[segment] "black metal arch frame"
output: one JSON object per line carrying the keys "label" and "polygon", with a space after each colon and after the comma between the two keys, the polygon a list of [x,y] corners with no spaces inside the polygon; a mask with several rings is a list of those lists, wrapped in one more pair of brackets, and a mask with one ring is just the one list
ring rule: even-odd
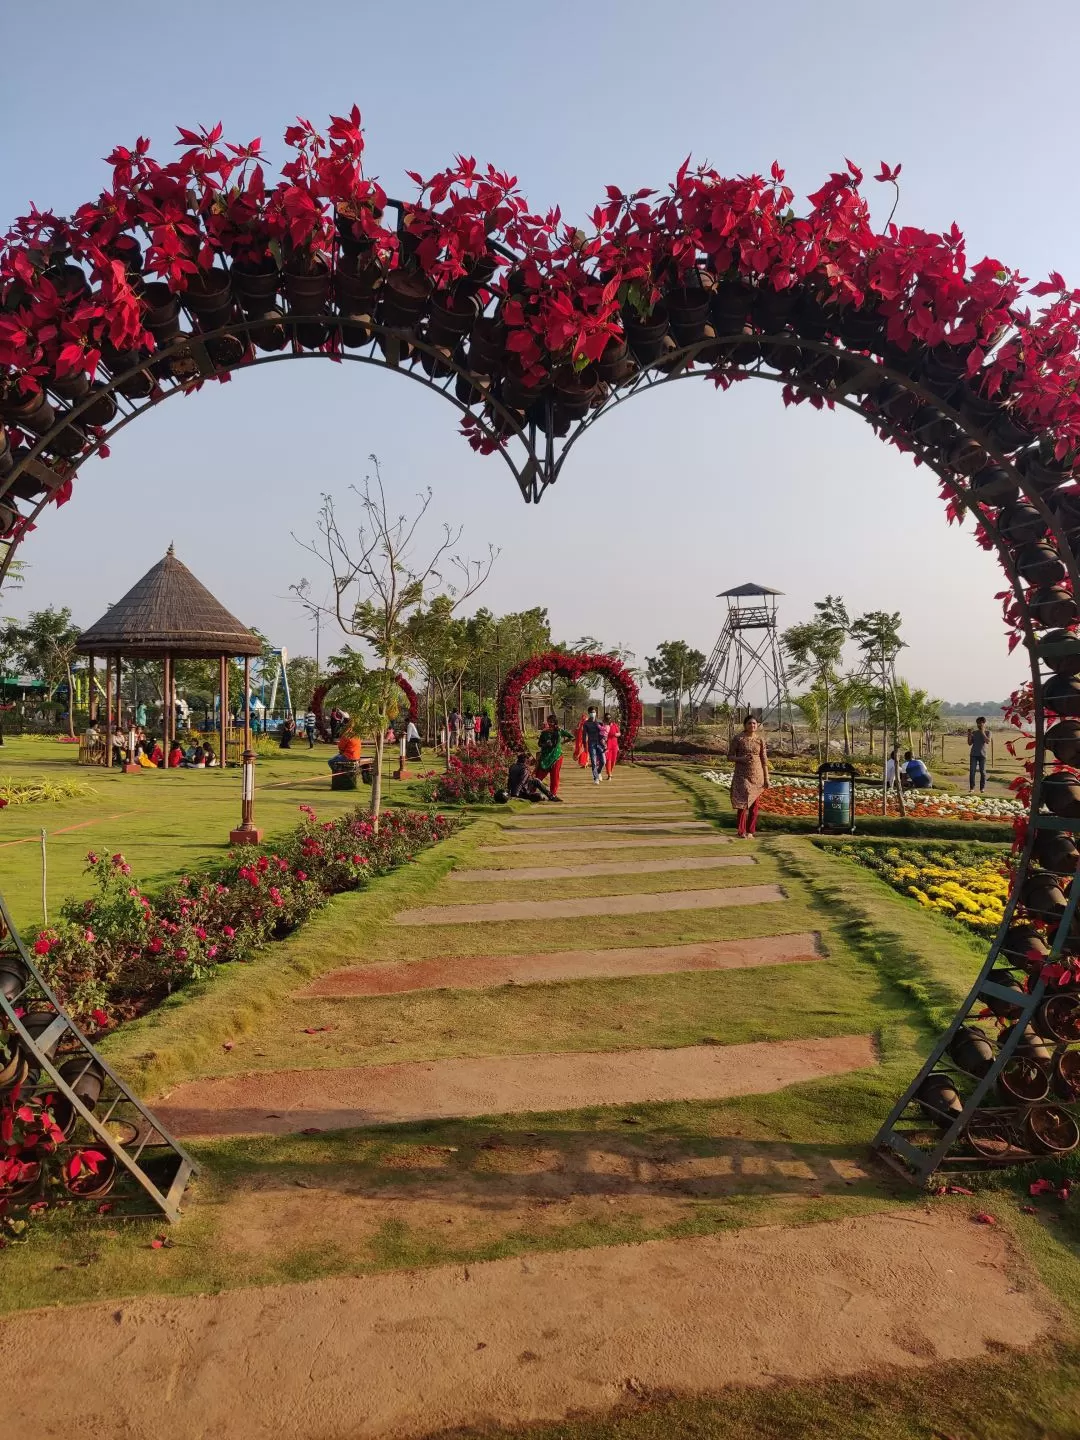
{"label": "black metal arch frame", "polygon": [[[988,535],[1005,570],[1030,658],[1035,740],[1028,832],[1001,927],[970,995],[883,1127],[877,1148],[907,1173],[923,1178],[943,1163],[975,1123],[1020,1136],[1029,1118],[1021,1108],[989,1104],[998,1079],[1017,1053],[1043,999],[1046,985],[1036,972],[1020,1004],[1014,991],[990,978],[992,970],[1025,968],[1001,950],[1029,879],[1037,837],[1048,830],[1072,831],[1072,819],[1042,813],[1045,748],[1045,668],[1080,669],[1080,640],[1073,635],[1049,643],[1037,633],[1051,628],[1034,610],[1016,559],[1022,543],[1008,540],[998,528],[999,511],[1021,498],[1037,512],[1076,596],[1080,596],[1080,569],[1065,519],[995,435],[985,401],[983,418],[901,367],[903,356],[874,357],[862,349],[785,330],[775,334],[739,330],[709,337],[634,363],[625,378],[600,389],[588,414],[568,425],[550,393],[523,412],[508,403],[494,380],[470,369],[460,343],[453,352],[432,342],[422,324],[403,329],[366,316],[292,310],[232,320],[212,331],[185,333],[113,374],[102,368],[98,387],[66,408],[0,481],[0,505],[13,494],[32,502],[23,519],[34,522],[58,489],[91,456],[142,413],[227,371],[290,359],[332,358],[379,365],[423,384],[450,402],[504,458],[526,502],[534,503],[557,481],[574,446],[605,415],[628,400],[683,378],[760,377],[857,414],[937,474]],[[957,1033],[988,1000],[1014,1021],[995,1051],[993,1063],[980,1074],[965,1073],[952,1056]],[[1002,500],[981,499],[948,458],[959,439],[971,440],[1015,485]],[[105,395],[115,398],[116,414],[76,459],[48,461],[63,452],[62,432],[80,421]],[[878,408],[875,397],[886,384],[907,392],[931,416],[922,439]],[[959,1111],[927,1103],[925,1083],[935,1071],[950,1078],[961,1102]],[[1080,893],[1078,882],[1054,931],[1052,956],[1068,953]],[[299,338],[306,326],[338,335],[337,350],[306,346]],[[283,328],[287,348],[254,354],[269,325]],[[814,379],[805,373],[807,359],[824,356],[833,378]],[[142,399],[125,396],[139,381],[142,372],[151,372],[154,389]],[[969,1166],[991,1158],[989,1144],[956,1160]],[[1014,1164],[1024,1145],[1009,1142],[996,1156]],[[1,580],[26,529],[21,527],[0,565]],[[222,347],[244,345],[242,358],[221,360]],[[364,337],[360,345],[344,345],[343,330]],[[754,357],[737,365],[734,355]]]}

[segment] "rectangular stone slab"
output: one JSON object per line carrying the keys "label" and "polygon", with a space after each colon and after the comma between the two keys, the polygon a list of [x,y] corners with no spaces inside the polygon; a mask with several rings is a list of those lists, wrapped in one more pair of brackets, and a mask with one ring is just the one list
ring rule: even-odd
{"label": "rectangular stone slab", "polygon": [[497,956],[442,957],[419,961],[365,965],[328,972],[300,993],[305,997],[334,997],[388,995],[435,989],[485,989],[507,984],[534,984],[580,979],[746,968],[819,961],[818,937],[813,931],[783,935],[679,945],[568,951]]}
{"label": "rectangular stone slab", "polygon": [[[666,838],[614,840],[594,837],[590,849],[606,851],[635,849],[725,846],[731,843],[729,838],[718,833],[714,836],[687,836],[680,838]],[[477,847],[478,853],[501,854],[526,852],[535,853],[539,851],[551,854],[551,842],[545,839],[537,839],[529,842],[507,843]],[[586,847],[563,842],[564,848],[578,850]]]}
{"label": "rectangular stone slab", "polygon": [[[619,832],[631,834],[654,833],[669,834],[679,831],[716,831],[709,822],[700,821],[637,822],[628,821],[623,823],[598,823],[586,825],[547,825],[543,828],[548,834],[582,837],[592,833]],[[509,824],[502,827],[505,832],[518,834],[527,833],[535,834],[540,833],[540,827],[523,824]]]}
{"label": "rectangular stone slab", "polygon": [[557,1111],[589,1106],[714,1099],[771,1092],[792,1084],[877,1066],[872,1036],[851,1035],[832,1038],[616,1051],[457,1058],[386,1065],[266,1072],[184,1082],[151,1108],[173,1135],[181,1137],[293,1133],[311,1128],[336,1129],[471,1116]]}
{"label": "rectangular stone slab", "polygon": [[544,920],[605,915],[624,915],[706,909],[779,902],[787,897],[778,885],[765,884],[754,886],[734,886],[726,888],[529,901],[513,901],[423,907],[397,912],[395,923],[402,926]]}
{"label": "rectangular stone slab", "polygon": [[546,880],[570,879],[584,877],[689,872],[736,866],[753,866],[756,862],[750,854],[651,860],[597,862],[573,866],[536,866],[501,869],[484,869],[453,871],[449,879],[464,883],[542,882]]}

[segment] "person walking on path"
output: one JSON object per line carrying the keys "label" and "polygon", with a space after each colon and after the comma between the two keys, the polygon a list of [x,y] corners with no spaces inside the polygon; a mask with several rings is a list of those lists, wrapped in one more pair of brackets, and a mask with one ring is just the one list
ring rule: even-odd
{"label": "person walking on path", "polygon": [[316,736],[316,717],[313,711],[309,709],[305,714],[304,719],[304,732],[308,742],[309,750],[314,748]]}
{"label": "person walking on path", "polygon": [[583,712],[578,724],[574,741],[574,758],[581,767],[585,768],[589,762],[588,755],[583,736],[583,732],[587,717]]}
{"label": "person walking on path", "polygon": [[617,721],[612,720],[609,714],[605,713],[604,719],[607,726],[607,730],[605,750],[605,772],[608,780],[612,779],[614,768],[617,763],[619,754],[619,742],[621,731]]}
{"label": "person walking on path", "polygon": [[728,755],[735,763],[731,787],[731,800],[737,814],[737,833],[740,838],[755,838],[760,796],[769,785],[768,757],[764,737],[760,734],[757,720],[749,714],[744,721],[742,733],[734,737]]}
{"label": "person walking on path", "polygon": [[986,717],[977,717],[975,729],[968,733],[967,741],[969,748],[969,791],[974,793],[976,776],[978,772],[980,783],[980,791],[986,791],[986,763],[988,747],[992,756],[992,737],[986,726]]}
{"label": "person walking on path", "polygon": [[605,763],[605,742],[603,729],[597,717],[596,707],[590,707],[582,728],[582,738],[588,757],[594,783],[598,785],[602,781]]}
{"label": "person walking on path", "polygon": [[484,710],[479,717],[479,724],[478,737],[481,743],[486,743],[490,738],[492,726],[492,721],[490,715]]}
{"label": "person walking on path", "polygon": [[574,737],[568,732],[560,728],[556,714],[549,714],[545,727],[539,733],[537,753],[536,779],[542,781],[550,777],[550,789],[553,796],[558,796],[560,775],[563,762],[562,741],[571,741]]}

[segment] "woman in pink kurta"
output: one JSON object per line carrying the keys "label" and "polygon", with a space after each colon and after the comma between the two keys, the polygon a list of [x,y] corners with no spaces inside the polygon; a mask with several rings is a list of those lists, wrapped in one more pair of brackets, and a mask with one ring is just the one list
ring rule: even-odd
{"label": "woman in pink kurta", "polygon": [[731,787],[731,800],[737,814],[739,838],[755,838],[760,793],[769,785],[768,758],[764,737],[760,734],[757,719],[747,716],[741,733],[733,739],[728,755],[735,763]]}

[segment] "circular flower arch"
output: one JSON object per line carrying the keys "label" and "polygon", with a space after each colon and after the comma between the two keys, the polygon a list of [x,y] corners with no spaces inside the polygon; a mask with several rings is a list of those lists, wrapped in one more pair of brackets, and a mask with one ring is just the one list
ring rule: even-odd
{"label": "circular flower arch", "polygon": [[621,747],[627,749],[632,747],[642,721],[642,709],[637,686],[632,674],[613,656],[602,654],[582,654],[553,650],[533,657],[510,670],[504,678],[498,694],[498,718],[500,738],[509,751],[519,751],[525,743],[520,721],[520,703],[522,695],[542,674],[554,674],[573,682],[593,674],[603,675],[619,696]]}
{"label": "circular flower arch", "polygon": [[[347,681],[349,677],[339,673],[333,673],[313,691],[311,699],[311,710],[315,716],[317,733],[322,740],[329,741],[331,736],[324,712],[325,698],[335,686]],[[414,724],[418,723],[419,710],[417,694],[406,676],[398,673],[395,682],[404,695],[408,705],[409,720]]]}
{"label": "circular flower arch", "polygon": [[[617,404],[678,380],[700,376],[721,390],[752,377],[778,384],[785,403],[848,409],[937,476],[949,521],[971,518],[977,543],[996,553],[1006,576],[1000,598],[1010,643],[1027,647],[1032,675],[1011,713],[1033,733],[1019,793],[1028,804],[1006,917],[963,1015],[985,1011],[991,972],[1012,974],[1028,999],[976,1090],[959,1078],[963,1114],[934,1149],[896,1139],[895,1128],[939,1067],[952,1063],[945,1036],[878,1138],[887,1155],[916,1170],[963,1131],[1029,1023],[1047,985],[1080,987],[1080,927],[1071,923],[1080,888],[1056,884],[1080,816],[1080,564],[1080,293],[1055,272],[1033,286],[996,257],[969,260],[962,231],[873,223],[860,169],[851,162],[799,202],[776,163],[767,175],[731,176],[685,161],[664,190],[609,188],[580,226],[533,210],[512,175],[464,156],[430,177],[408,171],[412,198],[394,200],[366,170],[361,115],[355,107],[321,132],[302,119],[284,133],[289,158],[274,178],[258,142],[229,144],[220,130],[180,130],[179,155],[162,163],[145,140],[112,151],[107,186],[68,217],[35,208],[14,222],[0,246],[0,579],[48,506],[64,504],[85,461],[108,455],[111,438],[151,408],[257,365],[317,357],[379,365],[423,384],[457,408],[468,444],[507,463],[526,500],[536,501],[559,476],[578,439]],[[874,178],[898,199],[900,166],[882,165]]]}

